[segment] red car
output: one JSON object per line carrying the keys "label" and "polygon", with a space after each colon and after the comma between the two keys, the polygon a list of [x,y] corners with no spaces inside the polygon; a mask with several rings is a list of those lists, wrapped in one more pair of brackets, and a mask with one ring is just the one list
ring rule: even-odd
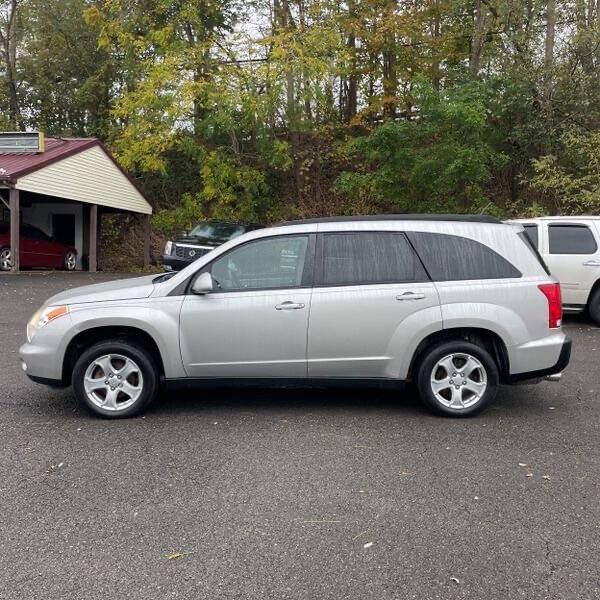
{"label": "red car", "polygon": [[[30,225],[21,225],[20,236],[20,267],[40,267],[61,268],[67,270],[75,270],[77,263],[77,251],[73,246],[55,241],[42,231]],[[7,271],[12,268],[12,255],[10,245],[10,236],[9,227],[0,225],[0,270]]]}

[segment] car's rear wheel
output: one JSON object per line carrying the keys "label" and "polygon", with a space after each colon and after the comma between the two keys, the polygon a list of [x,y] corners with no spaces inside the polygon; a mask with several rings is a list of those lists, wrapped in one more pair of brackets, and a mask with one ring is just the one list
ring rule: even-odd
{"label": "car's rear wheel", "polygon": [[598,288],[591,296],[588,303],[588,311],[591,317],[595,324],[600,326],[600,288]]}
{"label": "car's rear wheel", "polygon": [[82,354],[75,364],[72,377],[72,383],[78,401],[88,409],[101,416],[108,418],[120,418],[132,416],[146,407],[156,396],[159,382],[157,368],[150,354],[141,347],[122,340],[99,342]]}
{"label": "car's rear wheel", "polygon": [[494,360],[485,349],[473,343],[458,340],[443,343],[431,349],[423,356],[418,367],[416,381],[420,396],[425,405],[439,414],[458,417],[473,416],[485,408],[494,398],[497,392],[499,377],[497,365]]}
{"label": "car's rear wheel", "polygon": [[0,271],[7,271],[11,270],[12,266],[12,253],[11,248],[7,246],[0,249]]}
{"label": "car's rear wheel", "polygon": [[64,256],[63,261],[63,266],[64,270],[70,271],[75,270],[77,262],[77,255],[75,251],[67,251]]}

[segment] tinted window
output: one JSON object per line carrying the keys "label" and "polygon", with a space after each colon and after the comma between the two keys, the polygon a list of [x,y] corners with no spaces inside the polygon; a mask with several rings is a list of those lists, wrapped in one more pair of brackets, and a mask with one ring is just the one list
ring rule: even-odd
{"label": "tinted window", "polygon": [[407,235],[415,247],[433,280],[442,281],[517,278],[522,275],[511,263],[490,248],[479,242],[468,238],[453,235],[418,232],[408,232]]}
{"label": "tinted window", "polygon": [[223,222],[207,222],[199,225],[192,229],[188,236],[194,238],[199,238],[223,243],[254,229],[259,227]]}
{"label": "tinted window", "polygon": [[552,275],[548,267],[540,254],[538,248],[534,244],[531,239],[526,232],[519,232],[518,235],[525,243],[526,245],[532,252],[541,266],[548,275]]}
{"label": "tinted window", "polygon": [[593,234],[587,226],[583,225],[549,225],[549,252],[552,254],[594,254],[597,250],[597,246]]}
{"label": "tinted window", "polygon": [[322,273],[319,281],[324,285],[336,285],[386,283],[427,280],[427,275],[403,233],[395,233],[361,232],[359,233],[340,233],[324,234],[322,238]]}
{"label": "tinted window", "polygon": [[21,229],[21,236],[34,240],[44,241],[48,241],[48,236],[40,230],[32,226],[28,225],[24,225]]}
{"label": "tinted window", "polygon": [[217,287],[223,291],[253,289],[284,288],[299,287],[302,283],[306,252],[308,244],[308,236],[287,236],[256,240],[243,245],[233,250],[222,257],[214,261],[211,267],[211,273],[216,282]]}
{"label": "tinted window", "polygon": [[539,243],[538,226],[534,224],[524,224],[525,233],[535,247],[537,248],[539,247]]}

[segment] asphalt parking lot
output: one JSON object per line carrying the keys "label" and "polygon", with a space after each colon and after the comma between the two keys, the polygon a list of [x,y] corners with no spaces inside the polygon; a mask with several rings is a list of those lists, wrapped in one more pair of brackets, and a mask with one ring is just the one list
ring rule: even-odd
{"label": "asphalt parking lot", "polygon": [[583,318],[568,318],[566,328],[575,341],[572,362],[561,382],[502,389],[493,407],[475,420],[449,420],[430,416],[411,395],[369,390],[235,391],[220,390],[162,396],[143,417],[113,422],[91,417],[76,406],[70,390],[52,390],[29,382],[21,372],[16,353],[24,339],[26,321],[48,296],[68,287],[116,277],[106,274],[33,273],[0,276],[0,331],[3,359],[0,404],[0,599],[182,598],[187,599],[389,599],[520,598],[583,599],[600,597],[600,331]]}

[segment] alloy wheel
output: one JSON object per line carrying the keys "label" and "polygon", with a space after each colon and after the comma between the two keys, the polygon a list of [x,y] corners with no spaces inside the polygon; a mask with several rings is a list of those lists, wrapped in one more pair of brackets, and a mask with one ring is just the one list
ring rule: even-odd
{"label": "alloy wheel", "polygon": [[66,270],[74,270],[76,266],[76,264],[77,258],[75,253],[71,251],[65,255],[65,260],[64,262]]}
{"label": "alloy wheel", "polygon": [[95,359],[87,368],[84,375],[84,390],[89,400],[97,407],[107,411],[116,412],[122,411],[128,408],[138,400],[143,390],[143,378],[141,370],[137,363],[130,358],[120,354],[106,354]]}
{"label": "alloy wheel", "polygon": [[0,270],[9,271],[12,267],[12,253],[10,248],[5,248],[0,251]]}
{"label": "alloy wheel", "polygon": [[465,353],[456,353],[445,356],[437,362],[432,371],[430,383],[434,396],[438,402],[449,409],[458,410],[469,408],[481,400],[487,388],[487,373],[481,362],[472,355]]}

